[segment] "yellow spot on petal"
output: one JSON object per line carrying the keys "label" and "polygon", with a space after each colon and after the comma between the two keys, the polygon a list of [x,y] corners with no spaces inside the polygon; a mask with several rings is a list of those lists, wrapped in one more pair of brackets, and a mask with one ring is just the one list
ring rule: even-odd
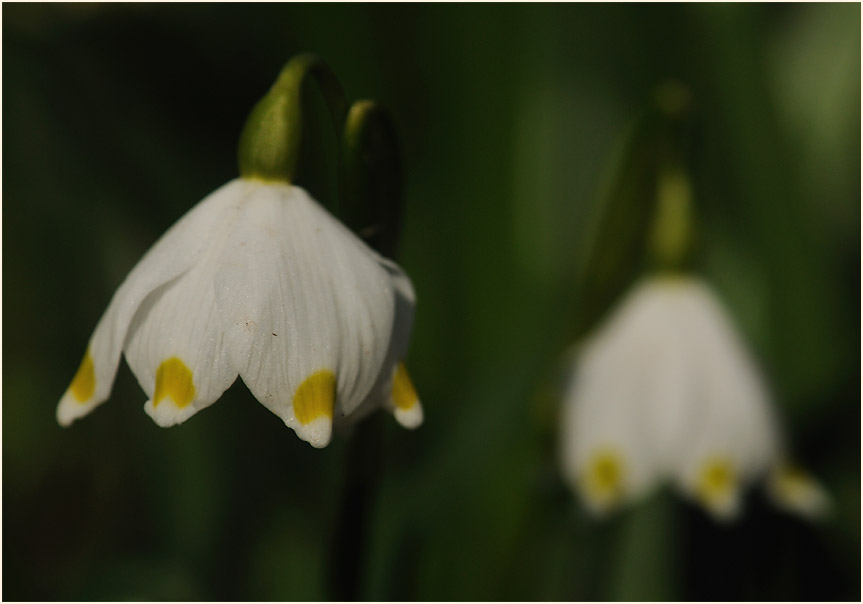
{"label": "yellow spot on petal", "polygon": [[775,471],[772,477],[772,487],[777,496],[784,502],[791,505],[805,505],[807,501],[814,507],[818,506],[824,498],[820,488],[807,472],[798,467],[791,465],[784,465]]}
{"label": "yellow spot on petal", "polygon": [[193,382],[193,373],[179,357],[172,357],[162,362],[156,372],[156,383],[153,404],[154,409],[164,398],[169,397],[177,407],[182,408],[186,406],[194,399],[196,392]]}
{"label": "yellow spot on petal", "polygon": [[85,355],[79,368],[70,386],[70,390],[75,399],[81,403],[87,402],[92,396],[95,390],[95,378],[93,361],[89,349]]}
{"label": "yellow spot on petal", "polygon": [[725,458],[718,457],[709,459],[704,463],[698,475],[696,486],[696,492],[700,500],[707,506],[711,508],[723,507],[723,504],[728,502],[736,490],[737,482],[736,473],[731,463]]}
{"label": "yellow spot on petal", "polygon": [[581,478],[583,490],[589,499],[597,505],[607,507],[617,502],[624,495],[624,488],[625,466],[621,455],[616,450],[608,448],[596,451]]}
{"label": "yellow spot on petal", "polygon": [[301,424],[305,425],[320,417],[325,416],[332,420],[335,400],[335,388],[336,382],[334,373],[329,370],[320,370],[309,376],[297,389],[293,398],[293,407],[296,418]]}
{"label": "yellow spot on petal", "polygon": [[400,409],[407,410],[412,408],[418,401],[418,397],[404,365],[404,363],[399,363],[396,368],[393,379],[392,395],[395,406]]}
{"label": "yellow spot on petal", "polygon": [[785,465],[780,468],[776,474],[777,481],[785,488],[792,489],[803,487],[807,487],[812,484],[812,480],[808,474],[799,467],[791,465]]}

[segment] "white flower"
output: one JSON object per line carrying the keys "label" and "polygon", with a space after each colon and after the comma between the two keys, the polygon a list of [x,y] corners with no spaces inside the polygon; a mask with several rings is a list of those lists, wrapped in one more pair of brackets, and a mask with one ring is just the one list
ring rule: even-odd
{"label": "white flower", "polygon": [[372,251],[298,186],[239,178],[216,190],[181,218],[144,256],[119,288],[92,335],[82,365],[57,407],[57,421],[65,426],[108,399],[122,352],[148,398],[144,409],[160,427],[178,424],[216,401],[239,375],[255,397],[312,446],[323,447],[330,441],[333,421],[355,418],[380,406],[390,409],[401,424],[413,428],[422,421],[422,409],[403,365],[413,320],[414,294],[411,282],[398,266]]}
{"label": "white flower", "polygon": [[565,476],[593,512],[602,513],[626,501],[640,497],[662,481],[672,482],[686,496],[699,502],[718,519],[729,519],[737,515],[745,486],[770,474],[770,494],[784,506],[811,516],[825,510],[826,496],[810,478],[786,468],[783,448],[765,384],[712,291],[698,279],[680,276],[647,279],[634,288],[609,318],[577,352],[573,374],[565,396],[562,421],[561,452]]}

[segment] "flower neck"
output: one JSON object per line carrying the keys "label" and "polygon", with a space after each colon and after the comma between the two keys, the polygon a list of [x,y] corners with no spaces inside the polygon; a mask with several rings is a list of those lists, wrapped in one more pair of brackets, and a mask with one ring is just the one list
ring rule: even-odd
{"label": "flower neck", "polygon": [[313,76],[322,91],[337,131],[341,132],[348,105],[343,89],[328,65],[315,55],[305,53],[295,56],[283,68],[276,82],[263,98],[254,107],[247,120],[240,138],[238,154],[239,171],[242,178],[270,183],[291,183],[294,177],[300,146],[302,126],[302,93],[303,85],[309,76]]}

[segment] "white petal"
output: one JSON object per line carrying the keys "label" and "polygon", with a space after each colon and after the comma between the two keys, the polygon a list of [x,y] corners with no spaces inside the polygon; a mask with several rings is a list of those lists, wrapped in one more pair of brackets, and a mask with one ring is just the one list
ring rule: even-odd
{"label": "white petal", "polygon": [[210,220],[190,223],[182,234],[186,240],[205,243],[197,254],[195,264],[181,276],[152,292],[142,303],[132,322],[125,348],[127,361],[149,399],[144,406],[146,411],[160,427],[180,423],[201,409],[215,402],[237,377],[237,371],[225,346],[223,326],[215,302],[215,276],[224,256],[230,253],[231,235],[246,208],[248,189],[244,182],[236,180],[216,193],[221,196],[209,198],[200,204],[211,213]]}
{"label": "white petal", "polygon": [[799,469],[783,464],[778,464],[770,473],[767,484],[768,493],[773,503],[779,507],[812,520],[822,519],[830,512],[831,506],[830,498],[822,486],[809,474]]}
{"label": "white petal", "polygon": [[606,359],[600,362],[616,369],[613,373],[609,370],[609,380],[630,382],[633,392],[633,404],[638,406],[641,419],[638,429],[654,467],[656,477],[665,477],[679,454],[679,443],[687,421],[697,411],[692,404],[693,377],[690,373],[688,354],[680,330],[676,329],[677,309],[673,299],[668,299],[665,288],[656,288],[651,280],[637,286],[626,296],[596,339]]}
{"label": "white petal", "polygon": [[84,361],[73,383],[61,399],[57,409],[57,420],[62,425],[68,425],[75,419],[88,413],[109,396],[130,324],[144,299],[153,292],[186,272],[199,258],[209,243],[207,234],[221,218],[226,207],[237,201],[238,181],[232,181],[214,192],[193,208],[176,223],[158,240],[133,269],[116,292],[91,337]]}
{"label": "white petal", "polygon": [[391,264],[390,271],[396,291],[396,309],[393,333],[388,356],[388,364],[395,364],[395,368],[388,374],[393,377],[381,384],[386,395],[383,405],[393,412],[395,418],[400,425],[408,429],[415,429],[423,423],[424,419],[423,407],[404,366],[403,360],[407,354],[413,326],[415,302],[415,296],[412,284],[406,274],[396,264]]}
{"label": "white petal", "polygon": [[424,422],[424,413],[419,397],[403,363],[398,363],[392,373],[392,378],[387,381],[384,387],[387,394],[385,404],[392,412],[398,423],[403,427],[409,429],[416,429]]}
{"label": "white petal", "polygon": [[[314,446],[326,446],[330,431],[313,428],[294,412],[294,398],[303,384],[322,371],[335,376],[335,415],[349,415],[369,393],[382,368],[391,335],[395,302],[392,280],[380,263],[380,258],[298,187],[252,183],[255,188],[242,221],[232,238],[232,249],[216,276],[216,298],[236,368],[256,398]],[[324,381],[316,381],[315,400],[325,392]]]}
{"label": "white petal", "polygon": [[407,354],[413,325],[415,302],[415,293],[409,277],[395,263],[383,259],[382,264],[392,279],[395,292],[395,311],[394,324],[385,362],[373,388],[361,405],[352,413],[351,420],[355,422],[379,407],[384,407],[392,413],[399,424],[408,429],[415,429],[423,423],[424,415],[422,405],[404,366],[403,361]]}
{"label": "white petal", "polygon": [[413,327],[416,298],[412,282],[405,272],[395,263],[389,260],[381,258],[380,263],[391,279],[395,294],[395,313],[393,330],[388,355],[390,359],[400,360],[406,356]]}
{"label": "white petal", "polygon": [[627,340],[618,338],[612,325],[610,329],[600,331],[595,339],[588,341],[577,358],[575,370],[565,395],[561,428],[561,456],[566,478],[594,512],[601,513],[627,500],[641,496],[654,484],[657,477],[657,466],[642,428],[649,408],[643,399],[643,377],[631,360],[638,353],[626,348]]}
{"label": "white petal", "polygon": [[698,474],[706,458],[724,458],[731,463],[740,489],[765,472],[776,456],[780,445],[765,386],[762,378],[717,300],[708,288],[695,279],[678,285],[678,325],[688,340],[687,347],[691,373],[695,378],[697,389],[692,392],[693,406],[699,410],[684,432],[687,440],[682,446],[679,457],[678,478],[683,489],[692,493],[697,489]]}
{"label": "white petal", "polygon": [[658,399],[651,431],[652,446],[662,451],[664,463],[684,494],[698,501],[719,520],[728,520],[738,515],[743,488],[764,470],[776,454],[778,445],[764,385],[758,372],[733,330],[731,323],[710,290],[696,279],[678,277],[653,279],[641,285],[642,299],[651,299],[655,309],[652,321],[661,330],[656,338],[670,343],[677,353],[664,360],[664,367],[655,371],[677,395]]}

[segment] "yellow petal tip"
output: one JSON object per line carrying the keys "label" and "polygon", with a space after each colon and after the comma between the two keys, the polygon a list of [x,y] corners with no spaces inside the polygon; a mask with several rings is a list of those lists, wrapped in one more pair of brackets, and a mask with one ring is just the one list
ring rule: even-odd
{"label": "yellow petal tip", "polygon": [[89,401],[94,394],[96,385],[94,367],[92,357],[88,349],[75,375],[69,388],[70,393],[78,403],[85,403]]}
{"label": "yellow petal tip", "polygon": [[304,380],[297,389],[293,397],[293,406],[294,414],[298,422],[304,426],[308,425],[319,418],[327,418],[331,424],[334,410],[336,381],[334,373],[329,370],[319,370]]}
{"label": "yellow petal tip", "polygon": [[580,479],[581,490],[593,509],[598,512],[606,511],[618,503],[624,495],[625,475],[626,469],[622,455],[614,448],[601,448],[594,453]]}
{"label": "yellow petal tip", "polygon": [[418,396],[407,372],[404,363],[398,363],[393,376],[392,397],[393,403],[397,409],[405,411],[409,410],[418,404],[419,401]]}
{"label": "yellow petal tip", "polygon": [[176,356],[162,362],[156,371],[156,382],[154,395],[152,401],[153,408],[157,407],[163,399],[168,398],[179,408],[184,408],[195,398],[196,392],[194,385],[192,372],[184,362]]}
{"label": "yellow petal tip", "polygon": [[419,427],[424,421],[424,415],[422,406],[417,400],[410,408],[406,409],[397,407],[392,411],[397,422],[403,427],[409,429],[414,429]]}
{"label": "yellow petal tip", "polygon": [[695,491],[696,496],[703,506],[717,518],[726,519],[733,517],[736,513],[738,505],[738,475],[729,459],[722,457],[713,457],[707,459],[701,466],[696,480]]}
{"label": "yellow petal tip", "polygon": [[776,504],[789,511],[814,520],[823,518],[829,512],[830,504],[829,497],[822,487],[805,471],[794,466],[785,464],[773,471],[768,482],[769,493]]}

